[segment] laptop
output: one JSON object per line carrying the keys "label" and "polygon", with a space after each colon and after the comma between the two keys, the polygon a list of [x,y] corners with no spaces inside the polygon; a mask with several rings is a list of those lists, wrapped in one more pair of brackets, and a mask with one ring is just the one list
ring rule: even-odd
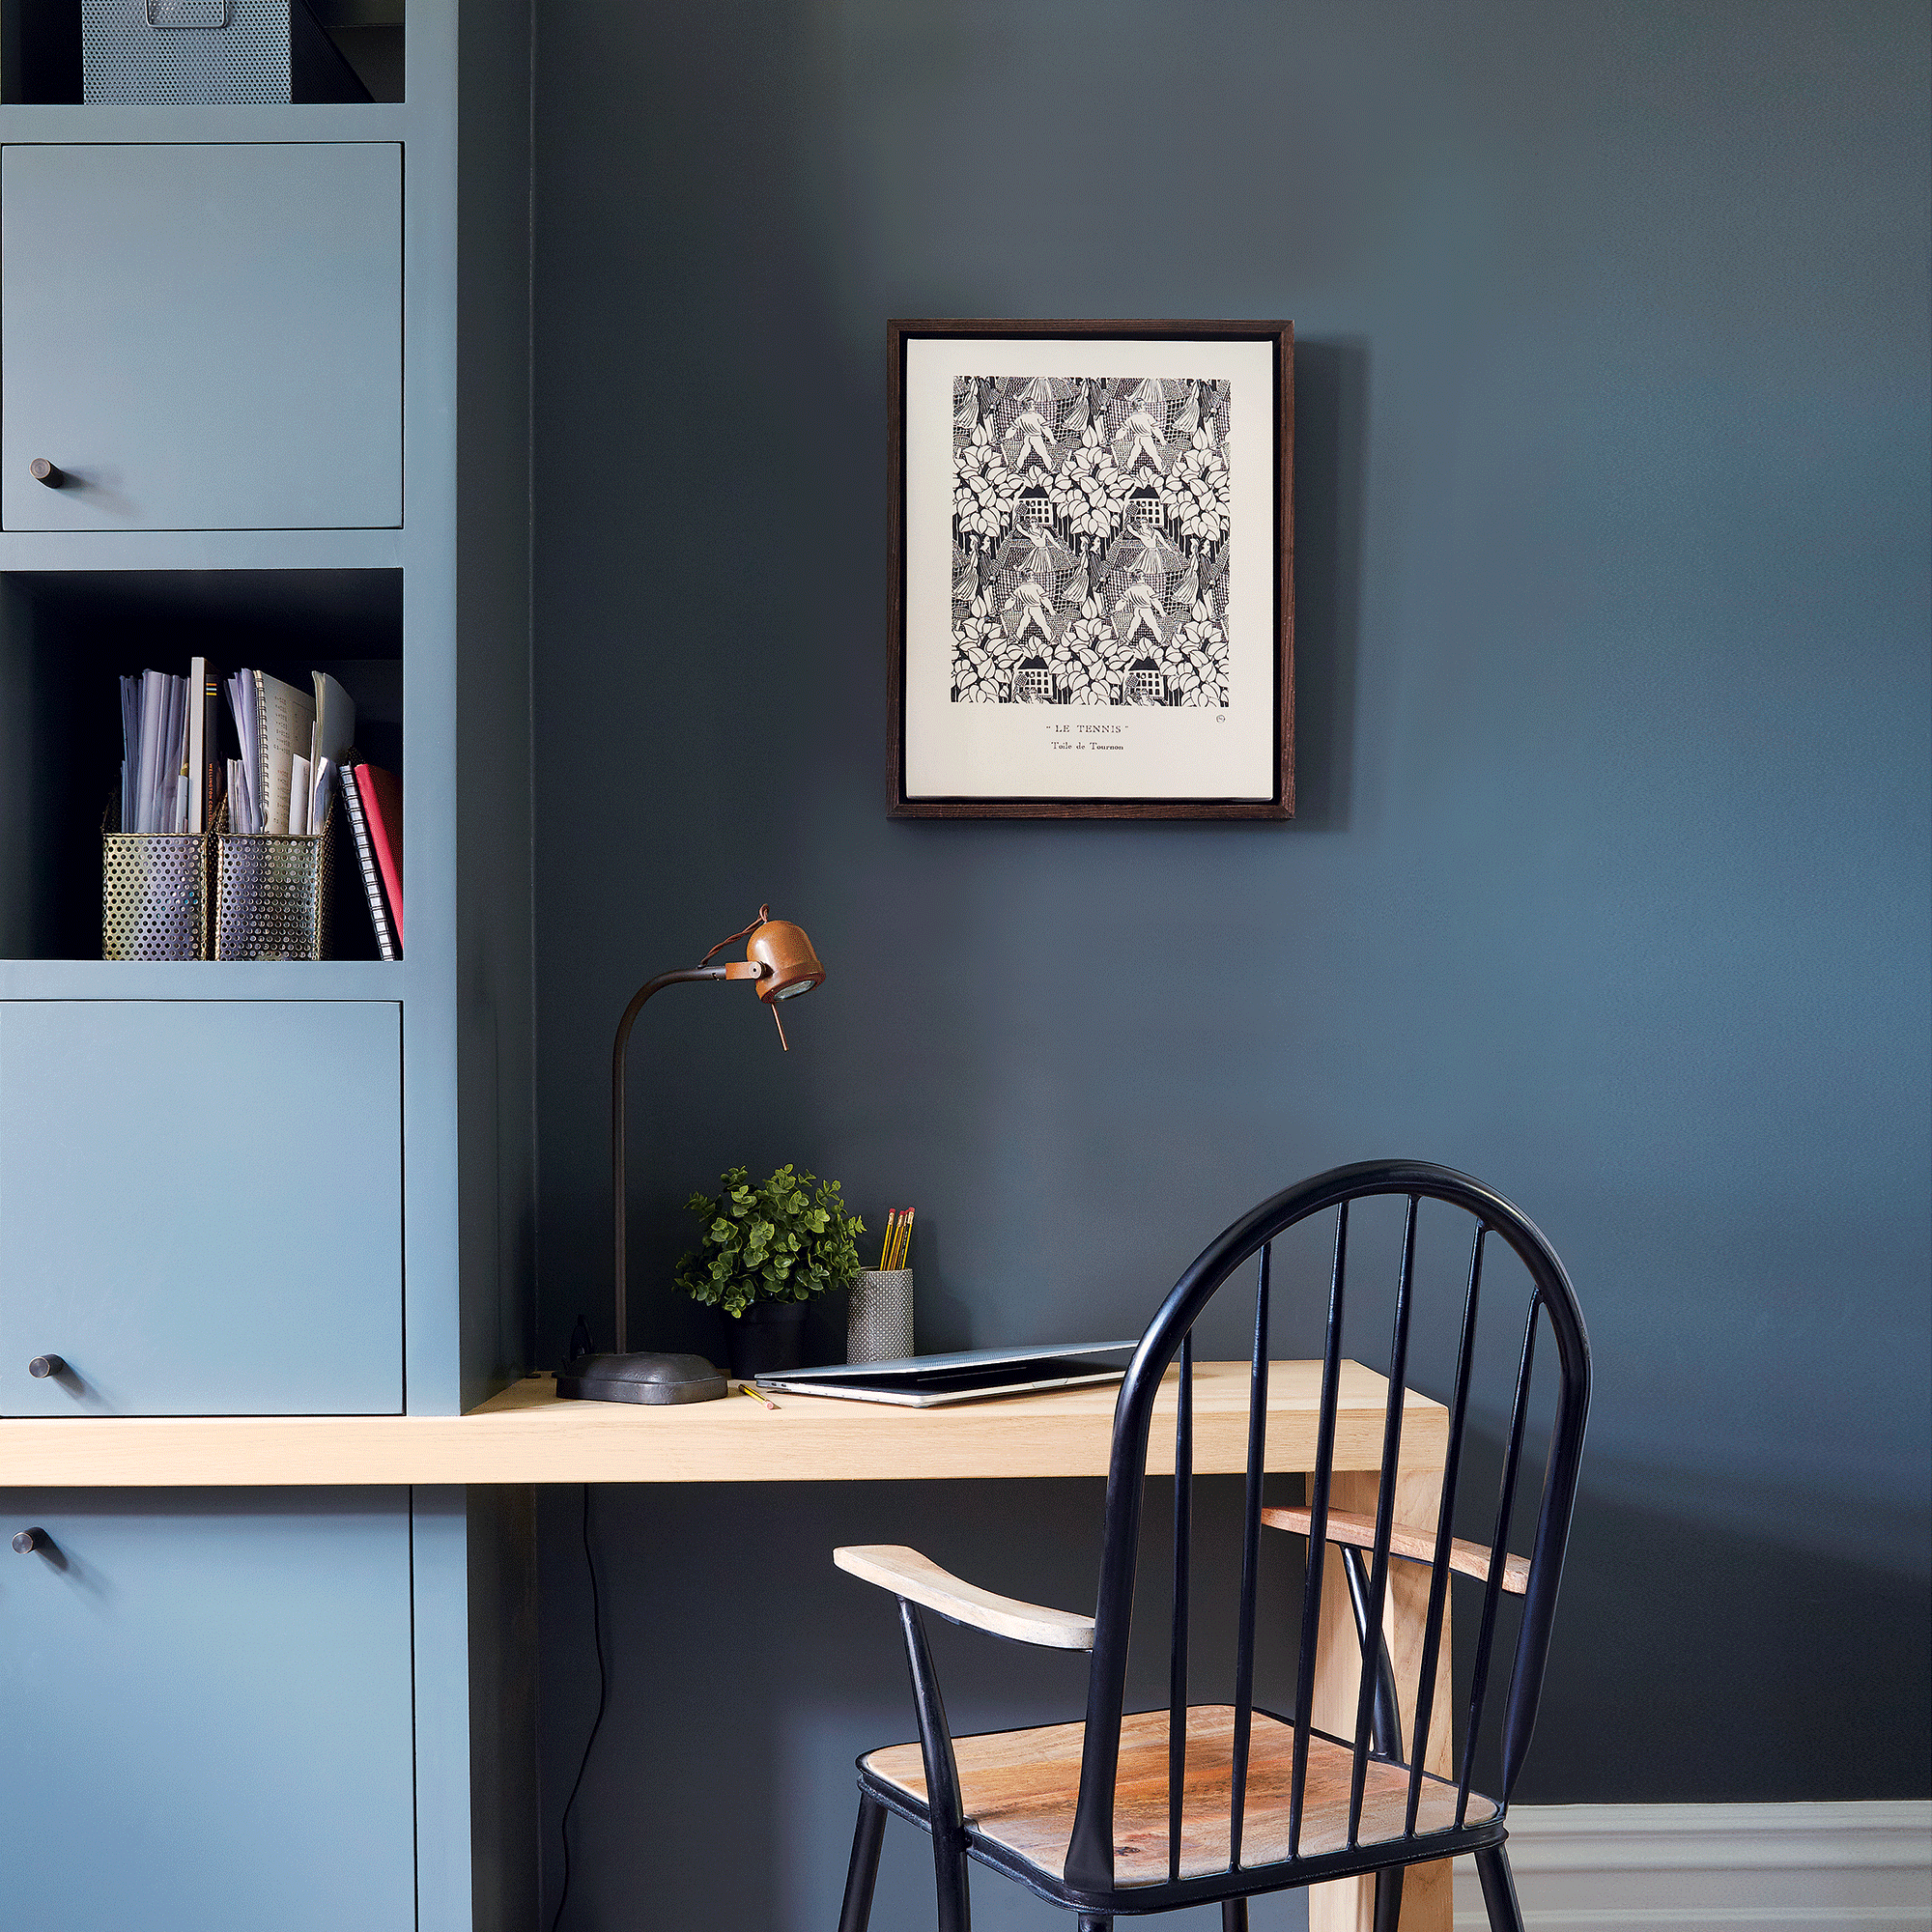
{"label": "laptop", "polygon": [[847,1364],[757,1377],[756,1387],[766,1390],[923,1407],[998,1397],[1121,1381],[1138,1343],[1136,1339],[1110,1343],[978,1350],[862,1365]]}

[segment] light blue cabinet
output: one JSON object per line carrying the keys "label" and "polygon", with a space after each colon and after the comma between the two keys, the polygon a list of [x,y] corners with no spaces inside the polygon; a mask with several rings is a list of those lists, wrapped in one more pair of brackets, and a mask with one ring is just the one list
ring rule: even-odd
{"label": "light blue cabinet", "polygon": [[[67,1417],[83,1443],[103,1414],[453,1414],[525,1372],[534,1324],[529,727],[529,12],[527,0],[408,0],[408,100],[388,105],[0,105],[0,1417]],[[0,1924],[62,1932],[468,1932],[535,1925],[538,1892],[528,1496],[460,1489],[369,1493],[0,1492]],[[301,679],[311,666],[375,654],[400,669],[410,918],[407,962],[107,964],[95,952],[99,817],[117,736],[112,672],[185,667],[198,649]],[[7,1536],[46,1528],[59,1555],[9,1553]],[[73,1373],[36,1379],[29,1360],[59,1353]],[[384,573],[380,624],[359,590]]]}
{"label": "light blue cabinet", "polygon": [[[0,1414],[390,1413],[403,1409],[401,1054],[399,1007],[382,1002],[31,1001],[0,1005]],[[34,1378],[29,1362],[55,1354],[67,1365],[58,1375]]]}
{"label": "light blue cabinet", "polygon": [[[415,1925],[410,1507],[405,1490],[296,1492],[0,1492],[0,1867],[8,1876],[0,1921],[38,1932],[411,1932]],[[25,1527],[43,1530],[49,1548],[14,1555],[5,1541]]]}
{"label": "light blue cabinet", "polygon": [[[402,149],[398,143],[7,145],[0,153],[0,524],[19,531],[304,528],[398,526],[402,520]],[[51,488],[29,473],[35,459],[49,461],[67,481]]]}

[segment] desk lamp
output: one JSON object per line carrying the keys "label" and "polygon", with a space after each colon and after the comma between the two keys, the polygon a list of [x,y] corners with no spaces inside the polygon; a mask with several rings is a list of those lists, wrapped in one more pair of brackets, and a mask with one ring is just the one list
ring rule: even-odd
{"label": "desk lamp", "polygon": [[[648,980],[632,998],[618,1024],[612,1052],[611,1105],[615,1352],[576,1354],[557,1378],[558,1398],[665,1405],[712,1400],[728,1394],[728,1381],[709,1361],[697,1355],[627,1351],[625,1100],[627,1046],[632,1028],[643,1004],[664,987],[682,982],[746,980],[753,983],[759,1000],[772,1011],[782,1049],[788,1050],[779,1005],[822,983],[826,975],[806,933],[796,924],[772,919],[766,905],[750,926],[714,946],[697,967],[668,972]],[[747,957],[713,966],[714,955],[743,939]]]}

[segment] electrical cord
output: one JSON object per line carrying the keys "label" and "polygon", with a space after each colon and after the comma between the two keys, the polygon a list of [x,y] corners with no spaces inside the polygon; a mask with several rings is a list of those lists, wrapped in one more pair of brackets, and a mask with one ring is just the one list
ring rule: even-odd
{"label": "electrical cord", "polygon": [[595,1716],[584,1746],[582,1759],[560,1820],[559,1833],[562,1851],[563,1885],[550,1932],[557,1932],[569,1896],[571,1878],[569,1823],[606,1711],[608,1684],[601,1631],[601,1614],[596,1572],[590,1538],[590,1484],[582,1485],[582,1538],[590,1588],[594,1650],[598,1668],[599,1692]]}

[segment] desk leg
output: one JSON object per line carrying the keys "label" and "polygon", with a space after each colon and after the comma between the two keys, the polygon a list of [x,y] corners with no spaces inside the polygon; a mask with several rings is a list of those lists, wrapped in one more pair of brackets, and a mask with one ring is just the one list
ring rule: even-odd
{"label": "desk leg", "polygon": [[[1360,1654],[1353,1615],[1334,1547],[1324,1556],[1321,1639],[1312,1716],[1319,1726],[1344,1738],[1354,1736]],[[1405,1741],[1411,1737],[1431,1574],[1425,1565],[1392,1561],[1383,1628],[1397,1683]],[[1451,1861],[1410,1867],[1405,1882],[1400,1932],[1452,1932]],[[1309,1932],[1373,1932],[1374,1879],[1353,1879],[1309,1888]],[[1427,1755],[1430,1772],[1454,1775],[1448,1609],[1446,1603],[1437,1692]],[[1404,1470],[1398,1477],[1396,1520],[1435,1532],[1440,1495],[1440,1470]],[[1337,1473],[1333,1478],[1331,1507],[1372,1517],[1378,1504],[1378,1480],[1373,1472]]]}

